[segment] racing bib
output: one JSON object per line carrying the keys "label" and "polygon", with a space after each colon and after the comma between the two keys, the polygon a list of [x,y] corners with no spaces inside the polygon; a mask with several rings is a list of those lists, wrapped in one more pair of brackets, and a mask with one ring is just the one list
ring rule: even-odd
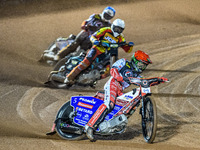
{"label": "racing bib", "polygon": [[111,43],[117,43],[118,42],[118,38],[116,38],[109,33],[108,32],[104,35],[103,39],[109,41]]}

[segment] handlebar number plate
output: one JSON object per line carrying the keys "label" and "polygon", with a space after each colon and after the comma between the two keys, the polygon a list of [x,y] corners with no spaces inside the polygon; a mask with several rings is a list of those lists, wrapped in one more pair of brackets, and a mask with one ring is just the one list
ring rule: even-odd
{"label": "handlebar number plate", "polygon": [[151,93],[150,87],[146,88],[142,88],[142,93],[147,93],[145,94],[150,93]]}

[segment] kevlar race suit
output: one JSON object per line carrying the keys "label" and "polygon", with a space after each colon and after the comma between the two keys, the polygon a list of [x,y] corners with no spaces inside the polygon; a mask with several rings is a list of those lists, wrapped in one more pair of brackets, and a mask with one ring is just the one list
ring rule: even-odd
{"label": "kevlar race suit", "polygon": [[[88,52],[86,56],[82,62],[77,66],[67,75],[67,79],[70,81],[74,80],[76,77],[81,71],[86,69],[95,59],[98,56],[105,53],[107,51],[105,50],[109,50],[109,48],[107,49],[106,48],[101,45],[93,45],[93,46]],[[125,42],[125,39],[122,34],[116,37],[113,36],[113,33],[110,27],[106,27],[102,28],[93,34],[90,39],[92,43],[95,41],[105,41],[109,43],[116,43]],[[130,46],[127,44],[123,46],[121,46],[124,50],[125,52],[130,53],[132,50],[133,49],[133,45]]]}
{"label": "kevlar race suit", "polygon": [[100,14],[94,14],[90,16],[89,19],[88,19],[84,21],[83,22],[81,26],[82,31],[77,35],[75,41],[69,45],[65,47],[60,51],[59,51],[58,55],[59,59],[63,58],[69,54],[70,53],[74,52],[80,44],[81,49],[84,49],[86,52],[86,50],[91,48],[92,46],[92,44],[90,40],[90,36],[95,32],[101,28],[104,27],[110,27],[111,25],[110,20],[109,22],[105,21],[103,21]]}
{"label": "kevlar race suit", "polygon": [[98,109],[94,114],[89,121],[86,126],[86,128],[90,127],[94,129],[94,128],[98,128],[97,127],[105,117],[114,107],[116,99],[116,97],[123,95],[122,91],[126,88],[130,86],[130,83],[126,80],[127,81],[123,80],[128,77],[130,77],[141,78],[140,73],[142,72],[137,72],[132,66],[131,62],[127,61],[126,59],[122,58],[114,63],[112,67],[110,72],[111,76],[109,80],[106,83],[104,87],[104,93],[105,91],[104,99],[104,103],[101,105],[100,105]]}

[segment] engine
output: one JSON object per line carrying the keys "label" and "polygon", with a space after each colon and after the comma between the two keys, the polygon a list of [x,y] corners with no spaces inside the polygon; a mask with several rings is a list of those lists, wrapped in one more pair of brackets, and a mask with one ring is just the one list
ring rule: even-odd
{"label": "engine", "polygon": [[118,116],[117,116],[112,119],[108,121],[104,121],[101,123],[100,123],[99,127],[100,133],[106,135],[120,133],[124,131],[125,131],[126,126],[128,122],[127,117],[123,114]]}
{"label": "engine", "polygon": [[99,80],[101,75],[100,76],[100,71],[96,69],[95,69],[91,71],[90,71],[87,73],[84,72],[83,74],[80,74],[80,77],[79,75],[76,81],[78,84],[90,85],[94,85],[92,84],[97,80]]}

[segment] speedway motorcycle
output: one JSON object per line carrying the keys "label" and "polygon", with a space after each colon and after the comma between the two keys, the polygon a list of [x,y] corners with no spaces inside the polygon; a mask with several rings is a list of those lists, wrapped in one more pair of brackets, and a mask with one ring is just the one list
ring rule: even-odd
{"label": "speedway motorcycle", "polygon": [[[69,37],[60,37],[56,39],[53,43],[51,43],[47,50],[44,50],[43,54],[42,54],[40,59],[39,62],[49,64],[47,65],[53,66],[58,62],[54,60],[55,55],[57,55],[59,51],[68,45],[70,45],[75,40],[76,36],[72,34],[70,34]],[[71,53],[68,55],[67,55],[68,57],[80,55],[79,54],[82,52],[86,50],[82,49],[81,49],[80,45],[76,50],[75,52]]]}
{"label": "speedway motorcycle", "polygon": [[65,84],[64,81],[67,75],[68,74],[85,58],[86,54],[87,53],[83,52],[78,56],[66,57],[60,60],[56,65],[53,71],[51,71],[48,77],[48,81],[44,83],[47,87],[48,86],[56,88],[68,88],[72,86],[73,85],[88,86],[95,87],[97,80],[103,79],[108,76],[109,76],[110,71],[110,67],[118,58],[118,47],[122,46],[126,44],[125,42],[117,43],[109,43],[105,41],[101,41],[102,45],[107,48],[106,52],[98,56],[88,68],[80,73],[75,79],[75,82],[72,84]]}
{"label": "speedway motorcycle", "polygon": [[[139,88],[134,89],[131,91],[122,95],[122,96],[117,97],[115,107],[105,118],[98,126],[98,128],[94,131],[94,135],[98,135],[107,136],[116,134],[120,134],[124,132],[128,124],[128,118],[134,113],[136,109],[140,106],[141,121],[143,136],[147,143],[151,143],[155,140],[157,125],[157,113],[156,104],[153,99],[150,98],[151,94],[151,90],[150,88],[153,84],[157,84],[169,81],[165,81],[161,78],[137,79],[139,78],[128,77],[130,83],[139,86]],[[47,135],[52,135],[56,133],[62,138],[68,140],[79,140],[84,138],[86,134],[84,133],[86,132],[84,127],[98,108],[104,101],[104,92],[97,92],[95,96],[75,96],[71,97],[71,100],[67,102],[60,108],[58,112],[54,123],[51,132],[47,133]]]}

